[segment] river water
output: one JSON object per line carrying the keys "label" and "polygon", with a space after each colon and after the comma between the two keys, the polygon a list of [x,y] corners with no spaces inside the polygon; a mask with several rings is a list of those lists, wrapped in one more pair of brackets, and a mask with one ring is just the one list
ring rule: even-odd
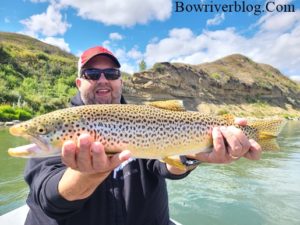
{"label": "river water", "polygon": [[[300,122],[291,121],[286,126],[278,139],[281,150],[276,152],[265,152],[260,161],[251,161],[243,159],[229,165],[202,165],[194,171],[185,179],[177,181],[168,181],[169,196],[171,217],[185,225],[300,225]],[[12,158],[7,155],[7,148],[28,143],[22,139],[13,137],[9,135],[7,130],[0,130],[0,215],[1,215],[24,204],[28,190],[24,182],[22,173],[26,160]]]}

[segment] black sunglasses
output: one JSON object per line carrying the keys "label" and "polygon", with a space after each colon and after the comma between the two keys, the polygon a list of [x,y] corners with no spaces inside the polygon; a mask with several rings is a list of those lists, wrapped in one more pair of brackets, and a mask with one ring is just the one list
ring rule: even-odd
{"label": "black sunglasses", "polygon": [[81,77],[88,80],[95,80],[93,81],[100,79],[102,73],[103,73],[106,79],[109,80],[118,80],[116,79],[120,78],[121,74],[120,70],[112,68],[107,69],[103,69],[89,68],[90,69],[85,69],[81,71]]}

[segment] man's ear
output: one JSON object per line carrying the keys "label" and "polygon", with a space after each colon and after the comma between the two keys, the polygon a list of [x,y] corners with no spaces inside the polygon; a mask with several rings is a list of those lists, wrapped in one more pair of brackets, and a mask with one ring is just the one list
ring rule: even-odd
{"label": "man's ear", "polygon": [[76,81],[75,81],[77,88],[80,88],[81,84],[81,82],[82,82],[80,78],[76,78]]}

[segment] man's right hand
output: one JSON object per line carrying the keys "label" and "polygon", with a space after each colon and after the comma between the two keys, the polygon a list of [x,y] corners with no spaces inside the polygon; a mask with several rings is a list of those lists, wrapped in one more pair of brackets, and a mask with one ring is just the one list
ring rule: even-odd
{"label": "man's right hand", "polygon": [[130,158],[130,151],[124,151],[111,157],[107,156],[104,150],[104,146],[99,142],[93,142],[92,137],[88,134],[83,134],[79,136],[77,143],[73,141],[69,140],[64,143],[62,149],[62,162],[68,167],[61,179],[58,186],[58,191],[62,197],[70,201],[83,199],[91,195],[100,184],[105,180],[112,170],[118,166],[123,162]]}
{"label": "man's right hand", "polygon": [[69,140],[64,143],[62,149],[62,159],[63,163],[74,170],[84,173],[88,174],[105,173],[109,173],[123,162],[130,158],[130,151],[122,151],[121,153],[113,155],[112,157],[108,157],[105,152],[104,147],[100,142],[93,142],[92,137],[88,134],[83,134],[79,136],[77,144],[73,141]]}

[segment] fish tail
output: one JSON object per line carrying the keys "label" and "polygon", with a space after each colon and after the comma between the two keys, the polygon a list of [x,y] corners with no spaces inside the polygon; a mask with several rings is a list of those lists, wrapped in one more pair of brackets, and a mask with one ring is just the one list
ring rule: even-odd
{"label": "fish tail", "polygon": [[285,125],[286,125],[287,121],[283,118],[268,118],[270,119],[265,119],[249,121],[248,124],[250,126],[258,130],[258,139],[262,140],[265,139],[269,139],[277,137],[282,130]]}
{"label": "fish tail", "polygon": [[274,138],[270,139],[262,139],[258,140],[258,143],[261,147],[262,151],[278,151],[280,150],[280,146],[278,144],[276,139]]}
{"label": "fish tail", "polygon": [[286,125],[287,121],[283,118],[268,118],[270,119],[265,119],[249,121],[248,125],[254,128],[258,131],[258,140],[257,140],[261,147],[263,151],[272,150],[279,150],[280,148],[275,138],[277,137],[282,130],[285,125]]}

